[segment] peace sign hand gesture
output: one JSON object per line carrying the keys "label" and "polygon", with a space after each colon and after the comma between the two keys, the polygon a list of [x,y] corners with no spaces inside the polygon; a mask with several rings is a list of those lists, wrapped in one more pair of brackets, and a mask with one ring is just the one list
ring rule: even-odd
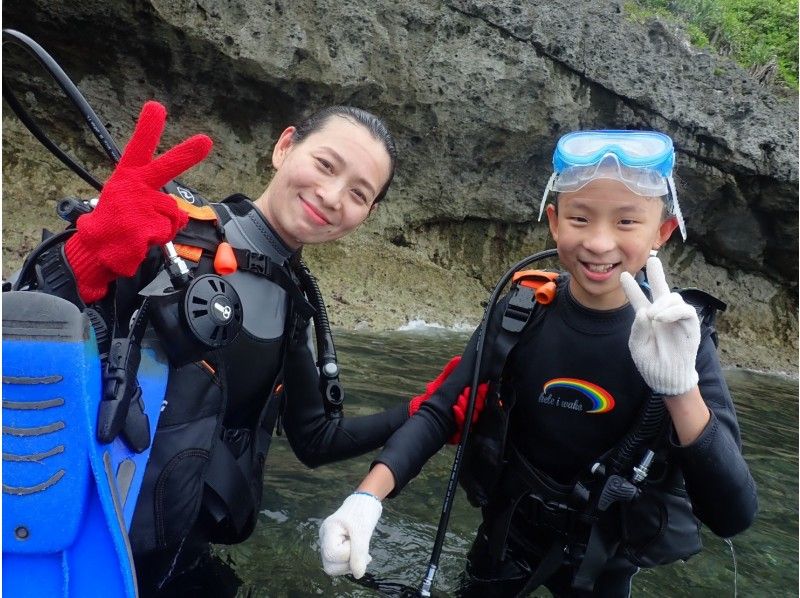
{"label": "peace sign hand gesture", "polygon": [[163,105],[150,100],[144,105],[132,136],[117,166],[104,186],[94,211],[79,218],[77,222],[77,233],[66,242],[65,250],[67,259],[74,272],[80,296],[87,304],[98,300],[106,294],[108,284],[117,277],[130,277],[136,272],[151,246],[163,244],[173,239],[179,229],[186,225],[188,218],[169,195],[161,191],[161,187],[174,178],[204,159],[211,150],[212,140],[204,135],[195,135],[154,159],[154,154],[165,126],[167,113]]}
{"label": "peace sign hand gesture", "polygon": [[696,310],[685,302],[678,293],[671,292],[666,281],[661,261],[656,257],[650,257],[647,262],[646,271],[652,294],[653,302],[648,299],[632,276],[627,272],[622,273],[620,279],[623,289],[635,311],[635,316],[629,340],[629,348],[634,362],[645,381],[653,391],[668,396],[680,395],[692,389],[698,381],[695,363],[700,340],[700,327]]}

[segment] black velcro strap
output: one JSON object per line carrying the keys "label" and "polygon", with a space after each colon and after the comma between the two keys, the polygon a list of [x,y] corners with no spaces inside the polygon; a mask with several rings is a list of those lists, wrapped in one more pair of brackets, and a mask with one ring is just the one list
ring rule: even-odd
{"label": "black velcro strap", "polygon": [[489,347],[484,350],[484,365],[481,373],[482,379],[499,380],[504,369],[509,354],[519,342],[524,330],[530,330],[544,315],[544,307],[535,301],[532,289],[518,285],[507,306],[502,319],[502,325],[497,331]]}
{"label": "black velcro strap", "polygon": [[620,543],[620,539],[610,539],[599,524],[595,523],[592,527],[589,539],[584,556],[572,583],[573,588],[590,592],[592,591],[596,580],[608,561],[615,553]]}
{"label": "black velcro strap", "polygon": [[561,565],[563,561],[565,544],[561,537],[557,537],[545,554],[536,569],[532,574],[523,588],[517,595],[519,597],[527,596],[530,592],[542,585]]}
{"label": "black velcro strap", "polygon": [[307,300],[288,270],[284,265],[275,262],[265,255],[244,249],[233,248],[233,251],[237,261],[238,270],[246,271],[269,280],[280,287],[288,294],[294,305],[295,311],[302,317],[307,319],[313,316],[316,310]]}
{"label": "black velcro strap", "polygon": [[[219,441],[215,449],[211,453],[211,457],[206,475],[205,483],[221,500],[225,507],[225,513],[230,519],[235,529],[237,534],[241,533],[251,513],[255,507],[251,488],[247,477],[223,440]],[[214,513],[215,518],[222,520],[221,514]],[[246,456],[245,461],[249,463]]]}
{"label": "black velcro strap", "polygon": [[222,240],[222,235],[213,223],[206,221],[202,221],[190,219],[186,226],[179,231],[174,240],[177,243],[200,248],[208,252],[213,256]]}

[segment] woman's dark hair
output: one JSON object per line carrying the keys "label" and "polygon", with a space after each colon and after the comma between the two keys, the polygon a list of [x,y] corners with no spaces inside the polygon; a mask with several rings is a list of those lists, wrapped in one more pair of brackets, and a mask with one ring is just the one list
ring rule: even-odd
{"label": "woman's dark hair", "polygon": [[293,143],[300,143],[310,135],[320,130],[334,116],[344,118],[367,129],[375,139],[381,142],[390,158],[390,173],[386,182],[375,198],[374,205],[384,198],[394,176],[397,158],[397,151],[394,139],[384,121],[368,111],[353,106],[330,106],[316,112],[298,124],[292,138]]}

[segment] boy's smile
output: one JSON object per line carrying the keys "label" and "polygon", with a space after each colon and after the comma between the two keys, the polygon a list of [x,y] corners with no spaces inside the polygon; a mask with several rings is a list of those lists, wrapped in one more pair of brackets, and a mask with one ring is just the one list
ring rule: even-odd
{"label": "boy's smile", "polygon": [[557,207],[549,204],[547,211],[551,232],[556,242],[561,263],[571,274],[570,289],[576,300],[586,307],[601,310],[615,309],[626,304],[627,299],[619,281],[621,272],[626,271],[634,274],[643,267],[651,250],[660,247],[669,237],[676,225],[674,218],[663,220],[663,203],[657,198],[646,198],[632,192],[621,182],[610,179],[594,179],[578,191],[561,193],[558,198]]}

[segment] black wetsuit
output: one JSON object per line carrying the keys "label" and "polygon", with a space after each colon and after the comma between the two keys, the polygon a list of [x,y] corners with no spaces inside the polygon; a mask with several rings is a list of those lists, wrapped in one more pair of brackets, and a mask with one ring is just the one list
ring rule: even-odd
{"label": "black wetsuit", "polygon": [[[207,587],[208,580],[196,582],[181,573],[203,564],[209,542],[242,542],[252,531],[259,508],[264,461],[281,402],[281,422],[292,449],[303,463],[312,467],[362,454],[379,447],[407,418],[407,404],[365,417],[326,419],[307,325],[298,328],[291,339],[293,321],[291,299],[282,287],[249,271],[238,271],[226,277],[241,298],[244,316],[243,328],[234,342],[220,351],[207,354],[204,361],[170,369],[166,397],[130,531],[130,540],[139,579],[140,595],[222,595],[226,590]],[[225,224],[225,239],[234,247],[265,255],[276,264],[284,266],[293,254],[248,200],[242,196],[231,196],[234,201],[216,206],[230,217]],[[142,301],[137,292],[152,280],[164,263],[158,248],[153,250],[133,278],[117,280],[114,301],[118,335],[126,335],[129,318]],[[245,485],[238,497],[248,508],[235,526],[218,495],[208,488],[215,461],[217,471],[236,470],[236,459],[245,460]],[[197,269],[199,275],[211,270],[210,259],[204,258]],[[281,376],[284,389],[280,400],[271,393]]]}
{"label": "black wetsuit", "polygon": [[[516,399],[509,423],[508,442],[534,467],[563,483],[573,480],[602,454],[616,445],[629,429],[649,392],[629,353],[628,340],[635,312],[629,305],[616,310],[601,312],[588,309],[575,302],[566,284],[560,284],[556,300],[544,309],[543,318],[523,335],[506,361],[503,379],[512,386]],[[711,419],[697,440],[688,446],[680,447],[672,431],[668,444],[668,458],[682,473],[694,515],[719,536],[729,537],[750,526],[757,508],[756,487],[741,453],[740,434],[733,404],[720,369],[715,346],[709,337],[703,338],[696,361],[700,391],[711,412]],[[463,388],[471,383],[477,334],[469,342],[459,367],[409,421],[389,439],[376,461],[389,467],[397,481],[393,495],[400,491],[420,470],[424,463],[443,445],[455,427],[451,407]],[[528,526],[515,515],[505,563],[490,564],[482,529],[471,552],[468,570],[474,577],[496,581],[475,591],[484,596],[489,589],[503,596],[519,590],[550,539],[546,530]],[[635,565],[620,555],[611,559],[595,584],[596,595],[627,596]],[[571,595],[569,571],[564,566],[545,583],[558,595]],[[500,307],[489,330],[488,340],[503,311]],[[491,509],[484,509],[484,525]],[[524,541],[525,548],[515,541],[515,537]],[[531,551],[531,544],[542,551]]]}

